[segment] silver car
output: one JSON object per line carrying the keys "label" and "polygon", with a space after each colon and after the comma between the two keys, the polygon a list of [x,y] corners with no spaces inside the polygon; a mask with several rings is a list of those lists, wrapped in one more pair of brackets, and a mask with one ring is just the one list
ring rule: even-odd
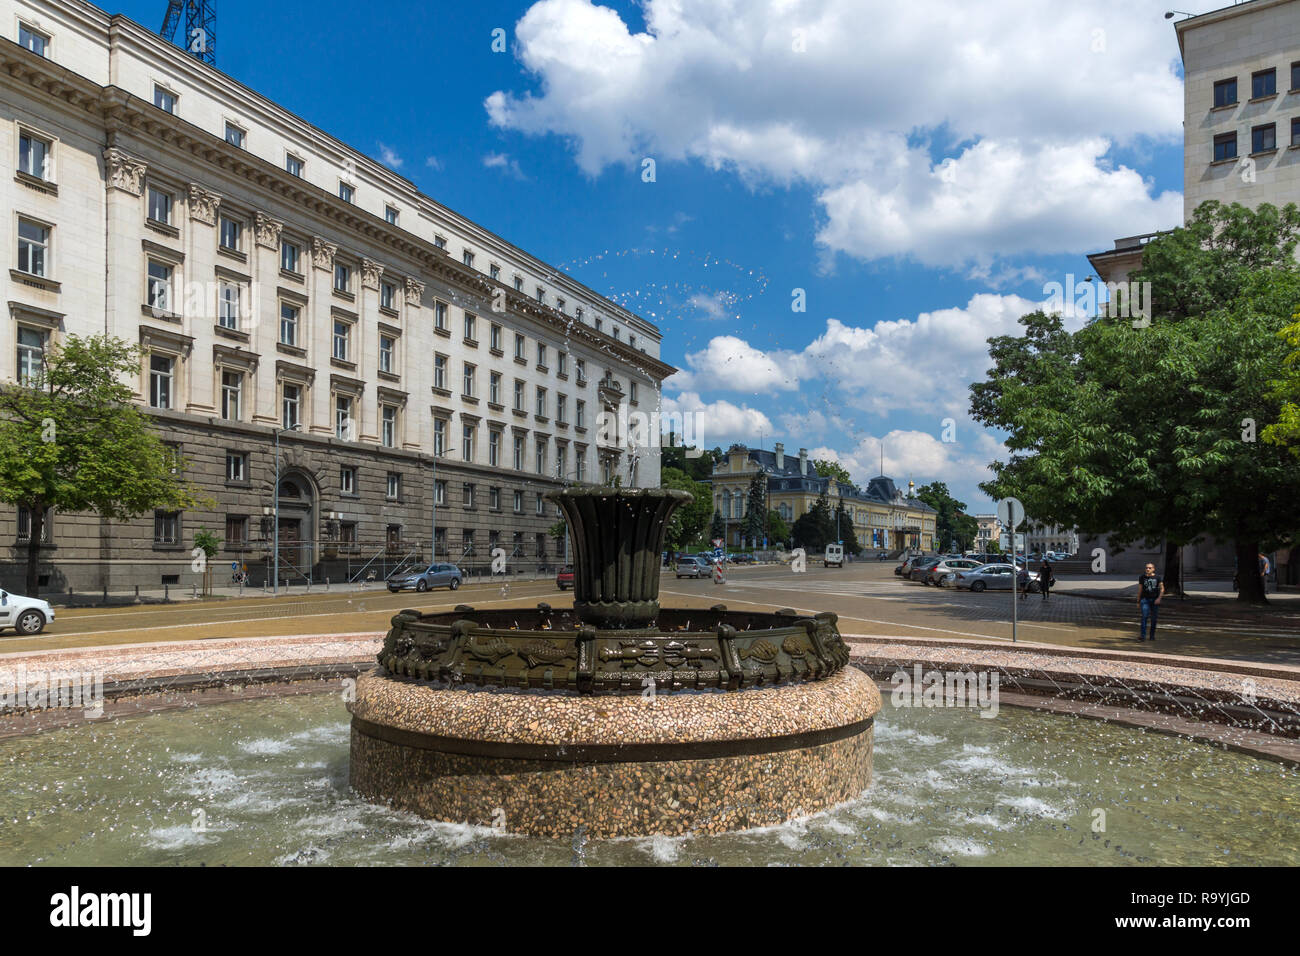
{"label": "silver car", "polygon": [[934,567],[925,573],[925,583],[944,587],[952,582],[946,579],[957,572],[971,570],[981,567],[981,563],[970,559],[960,558],[948,558],[941,561]]}
{"label": "silver car", "polygon": [[678,579],[685,577],[697,578],[710,576],[712,572],[712,563],[703,558],[694,556],[685,556],[679,559],[675,567],[675,572]]}
{"label": "silver car", "polygon": [[432,564],[422,571],[396,575],[388,580],[387,585],[390,592],[396,593],[405,589],[413,589],[419,592],[424,592],[434,587],[447,587],[454,591],[461,586],[463,574],[455,564]]}
{"label": "silver car", "polygon": [[953,583],[957,589],[968,589],[974,592],[981,592],[987,589],[1006,590],[1012,589],[1016,578],[1012,564],[989,564],[958,572]]}

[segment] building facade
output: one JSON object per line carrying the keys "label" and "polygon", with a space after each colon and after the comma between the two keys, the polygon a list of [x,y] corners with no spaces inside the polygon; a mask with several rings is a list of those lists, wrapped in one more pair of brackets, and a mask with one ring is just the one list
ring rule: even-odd
{"label": "building facade", "polygon": [[996,514],[976,514],[975,518],[977,523],[977,532],[974,550],[986,554],[990,549],[990,544],[1000,544],[1001,522]]}
{"label": "building facade", "polygon": [[[625,404],[655,412],[665,376],[658,328],[420,192],[414,184],[137,24],[77,0],[20,0],[0,42],[0,197],[12,226],[1,234],[8,312],[0,329],[0,383],[23,383],[39,373],[46,351],[70,335],[108,334],[141,347],[140,375],[131,384],[190,483],[216,506],[113,523],[92,514],[51,514],[41,569],[43,588],[189,585],[194,531],[204,527],[223,539],[219,562],[248,564],[255,583],[270,556],[278,456],[282,577],[321,577],[345,554],[350,568],[367,555],[428,554],[433,540],[438,558],[485,564],[493,547],[528,565],[555,562],[558,543],[546,533],[559,515],[541,496],[569,481],[658,486],[658,448],[629,449],[621,435],[597,436],[596,417]],[[27,515],[0,504],[0,584],[21,585],[25,565]]]}
{"label": "building facade", "polygon": [[748,511],[748,494],[751,481],[761,472],[767,478],[768,509],[777,511],[789,526],[811,510],[823,493],[827,494],[833,514],[841,503],[862,549],[897,551],[904,549],[935,550],[936,512],[918,499],[905,497],[885,475],[871,479],[866,489],[818,475],[806,450],[801,448],[797,457],[785,454],[783,443],[776,443],[772,451],[751,449],[739,444],[733,445],[712,472],[714,508],[725,522],[727,547],[744,547],[743,521]]}

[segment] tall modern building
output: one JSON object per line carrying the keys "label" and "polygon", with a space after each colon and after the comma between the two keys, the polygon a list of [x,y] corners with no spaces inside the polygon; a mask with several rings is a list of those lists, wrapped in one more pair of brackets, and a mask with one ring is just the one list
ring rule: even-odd
{"label": "tall modern building", "polygon": [[[555,511],[541,496],[567,481],[610,481],[654,487],[660,478],[657,448],[629,448],[622,435],[598,435],[596,417],[623,404],[655,412],[663,379],[675,371],[659,359],[661,332],[648,322],[420,192],[413,183],[130,20],[76,0],[16,0],[0,27],[0,199],[9,223],[0,233],[8,314],[0,325],[0,383],[24,383],[40,373],[47,350],[68,336],[107,333],[144,349],[134,390],[188,478],[216,507],[111,523],[93,514],[49,514],[41,573],[51,590],[187,583],[194,532],[204,527],[223,539],[220,562],[249,564],[255,583],[270,554],[278,438],[281,559],[287,578],[330,572],[330,561],[428,552],[433,538],[439,558],[483,564],[494,546],[529,564],[556,560]],[[31,516],[0,505],[0,583],[21,584]]]}

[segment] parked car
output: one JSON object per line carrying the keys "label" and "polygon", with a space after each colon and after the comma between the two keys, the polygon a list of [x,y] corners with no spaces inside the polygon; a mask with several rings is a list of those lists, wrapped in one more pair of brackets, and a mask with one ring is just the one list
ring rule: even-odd
{"label": "parked car", "polygon": [[28,636],[40,634],[48,623],[54,620],[54,611],[51,605],[46,601],[0,590],[0,631],[12,627],[18,634]]}
{"label": "parked car", "polygon": [[829,567],[838,567],[842,568],[844,564],[844,550],[842,545],[836,544],[828,544],[825,549],[824,562],[824,566]]}
{"label": "parked car", "polygon": [[986,564],[975,568],[957,572],[954,584],[957,589],[968,589],[974,592],[980,592],[990,589],[1010,590],[1015,580],[1015,571],[1010,563],[1000,564]]}
{"label": "parked car", "polygon": [[685,577],[697,578],[711,576],[713,563],[703,557],[687,555],[680,558],[675,567],[675,574],[678,579]]}
{"label": "parked car", "polygon": [[944,586],[944,580],[948,575],[958,571],[974,569],[981,566],[981,563],[971,559],[963,558],[946,558],[940,561],[925,574],[924,583],[939,586]]}
{"label": "parked car", "polygon": [[736,564],[754,564],[757,560],[753,554],[736,554],[731,556],[730,560]]}
{"label": "parked car", "polygon": [[924,554],[913,555],[905,556],[903,562],[895,569],[894,574],[906,577],[909,573],[913,565],[924,558]]}
{"label": "parked car", "polygon": [[936,566],[942,561],[936,557],[920,560],[912,564],[908,572],[905,576],[907,580],[916,581],[927,583],[926,576],[930,570]]}
{"label": "parked car", "polygon": [[574,570],[572,565],[566,565],[558,569],[555,582],[558,589],[564,591],[574,586]]}
{"label": "parked car", "polygon": [[424,592],[435,587],[447,587],[454,591],[461,586],[463,574],[455,564],[431,564],[426,569],[412,573],[399,573],[390,578],[387,583],[388,589],[394,593],[407,589],[413,589],[419,592]]}

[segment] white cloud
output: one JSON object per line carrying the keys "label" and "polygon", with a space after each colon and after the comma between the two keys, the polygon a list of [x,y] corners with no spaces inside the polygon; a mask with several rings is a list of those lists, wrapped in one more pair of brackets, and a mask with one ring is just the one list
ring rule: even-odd
{"label": "white cloud", "polygon": [[1005,457],[1005,448],[988,433],[977,429],[966,442],[944,443],[937,434],[913,430],[895,429],[882,436],[867,436],[843,450],[828,446],[810,449],[810,458],[833,460],[845,466],[854,482],[864,487],[871,477],[881,474],[881,451],[883,442],[883,473],[893,478],[897,486],[905,490],[908,480],[915,480],[917,487],[936,481],[945,482],[952,493],[972,509],[984,506],[973,499],[976,495],[983,496],[975,487],[992,476],[987,464],[992,460]]}
{"label": "white cloud", "polygon": [[757,394],[774,389],[786,391],[799,389],[799,378],[787,367],[790,356],[780,353],[766,353],[733,336],[718,336],[711,340],[703,351],[686,354],[686,367],[666,381],[665,386],[676,389],[747,391]]}
{"label": "white cloud", "polygon": [[426,158],[425,164],[427,168],[437,171],[441,171],[443,168],[443,164],[439,158],[431,155]]}
{"label": "white cloud", "polygon": [[507,154],[491,152],[483,156],[482,160],[484,167],[492,169],[498,169],[520,180],[526,180],[526,176],[523,172],[518,162]]}
{"label": "white cloud", "polygon": [[539,84],[536,93],[493,92],[484,105],[498,127],[534,134],[555,133],[573,143],[580,168],[593,175],[611,164],[635,164],[645,155],[662,161],[695,160],[734,172],[749,183],[809,183],[825,218],[818,236],[829,261],[838,252],[867,259],[909,256],[931,265],[985,267],[999,257],[1027,252],[1076,251],[1102,245],[1113,237],[1177,224],[1182,206],[1175,194],[1154,195],[1139,175],[1108,158],[1112,143],[1144,150],[1154,140],[1175,145],[1181,138],[1183,98],[1172,29],[1153,0],[1106,0],[1051,6],[1026,0],[914,0],[905,4],[870,4],[855,0],[692,0],[644,0],[646,32],[633,34],[616,11],[585,0],[539,0],[515,26],[521,63]]}
{"label": "white cloud", "polygon": [[660,410],[662,415],[692,415],[692,427],[685,432],[691,443],[699,447],[727,446],[733,441],[753,442],[764,436],[771,436],[776,431],[767,415],[746,405],[738,406],[724,400],[705,403],[697,392],[684,392],[676,397],[662,396]]}
{"label": "white cloud", "polygon": [[403,164],[403,159],[392,149],[380,141],[378,145],[380,156],[380,161],[385,165],[394,170],[400,169]]}
{"label": "white cloud", "polygon": [[688,300],[686,304],[700,313],[700,317],[712,321],[722,320],[734,314],[734,308],[737,298],[733,293],[721,292],[708,293],[701,292],[693,294]]}

